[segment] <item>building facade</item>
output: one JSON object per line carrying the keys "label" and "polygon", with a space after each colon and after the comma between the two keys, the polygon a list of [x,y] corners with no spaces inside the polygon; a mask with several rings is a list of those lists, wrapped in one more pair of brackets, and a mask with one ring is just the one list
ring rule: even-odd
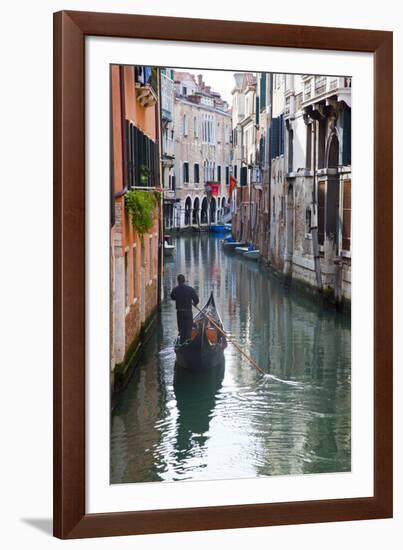
{"label": "building facade", "polygon": [[228,202],[228,194],[230,178],[231,142],[231,114],[228,109],[228,104],[222,100],[221,96],[204,83],[202,75],[195,76],[190,73],[175,71],[174,77],[175,87],[174,120],[175,133],[174,164],[175,202],[173,226],[178,229],[206,226],[224,220],[229,211]]}
{"label": "building facade", "polygon": [[[233,174],[240,174],[237,179],[236,204],[233,215],[233,233],[238,240],[254,244],[260,250],[263,260],[271,267],[291,281],[298,281],[334,297],[337,302],[351,300],[351,79],[347,77],[334,77],[259,73],[255,75],[255,86],[249,73],[234,74],[235,84],[233,92],[233,129],[234,135]],[[255,91],[255,101],[249,99],[249,109],[246,101]],[[249,136],[254,135],[253,144]]]}
{"label": "building facade", "polygon": [[158,72],[150,67],[138,66],[116,66],[111,67],[112,154],[111,159],[111,364],[113,389],[118,389],[121,385],[156,311],[160,295],[159,288],[162,268],[161,241],[161,200],[157,201],[153,226],[146,234],[140,235],[134,228],[125,205],[125,196],[132,190],[150,193],[161,187],[160,176],[159,123]]}
{"label": "building facade", "polygon": [[174,227],[175,193],[175,173],[174,169],[175,149],[175,137],[174,114],[175,97],[174,78],[174,69],[162,68],[160,72],[161,106],[161,141],[162,163],[162,181],[164,197],[164,226],[167,231]]}

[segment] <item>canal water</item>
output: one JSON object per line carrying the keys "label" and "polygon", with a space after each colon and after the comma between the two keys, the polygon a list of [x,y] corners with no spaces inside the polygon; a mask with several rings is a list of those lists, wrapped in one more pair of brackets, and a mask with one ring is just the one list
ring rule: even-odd
{"label": "canal water", "polygon": [[[288,289],[255,263],[224,251],[217,237],[202,234],[178,237],[175,242],[177,249],[174,259],[166,259],[164,279],[165,296],[156,328],[129,383],[120,396],[111,417],[111,483],[244,478],[248,477],[350,471],[351,447],[351,373],[350,318]],[[168,298],[178,273],[184,273],[188,282],[198,291],[202,307],[212,289],[226,330],[257,362],[268,373],[263,376],[230,344],[225,351],[225,371],[214,376],[180,376],[175,369],[174,339],[177,335],[175,304]]]}

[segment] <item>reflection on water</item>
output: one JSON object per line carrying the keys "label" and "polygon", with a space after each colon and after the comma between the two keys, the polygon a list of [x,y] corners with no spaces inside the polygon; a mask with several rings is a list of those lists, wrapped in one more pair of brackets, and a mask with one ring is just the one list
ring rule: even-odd
{"label": "reflection on water", "polygon": [[182,272],[199,293],[201,304],[206,301],[212,288],[226,330],[259,364],[268,374],[263,376],[230,344],[225,351],[225,370],[209,376],[196,376],[192,373],[176,371],[173,341],[176,335],[176,317],[174,303],[167,298],[163,303],[158,325],[144,352],[144,357],[112,413],[111,436],[111,483],[196,479],[218,479],[275,475],[350,471],[350,374],[350,320],[335,311],[285,289],[256,264],[222,251],[218,238],[206,235],[177,238],[177,256],[166,262],[164,282],[166,297],[175,284],[177,273]]}

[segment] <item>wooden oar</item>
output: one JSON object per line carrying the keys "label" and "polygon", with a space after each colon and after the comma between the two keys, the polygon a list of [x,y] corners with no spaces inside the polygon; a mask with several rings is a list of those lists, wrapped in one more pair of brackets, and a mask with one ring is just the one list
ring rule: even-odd
{"label": "wooden oar", "polygon": [[221,327],[208,315],[197,306],[193,306],[212,323],[212,325],[216,327],[235,348],[263,375],[267,374],[256,362],[253,358],[248,355],[238,344],[229,338],[229,337]]}

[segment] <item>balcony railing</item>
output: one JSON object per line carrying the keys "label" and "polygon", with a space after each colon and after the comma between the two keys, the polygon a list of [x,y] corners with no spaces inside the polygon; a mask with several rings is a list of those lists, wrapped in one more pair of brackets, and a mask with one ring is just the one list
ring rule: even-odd
{"label": "balcony railing", "polygon": [[339,90],[344,90],[347,88],[351,88],[351,77],[336,77],[316,76],[308,79],[305,77],[304,85],[303,102],[314,101],[316,98],[335,94]]}

